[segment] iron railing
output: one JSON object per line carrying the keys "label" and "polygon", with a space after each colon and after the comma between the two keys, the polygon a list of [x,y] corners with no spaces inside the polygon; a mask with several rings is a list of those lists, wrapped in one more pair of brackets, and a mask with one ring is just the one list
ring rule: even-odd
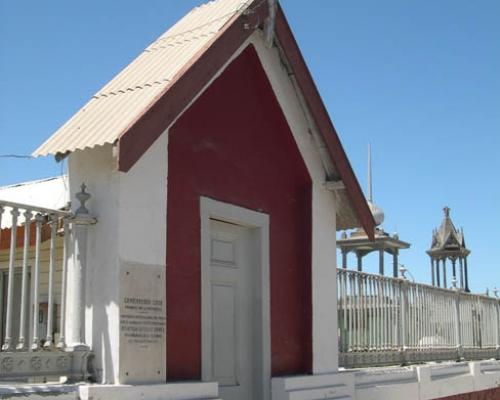
{"label": "iron railing", "polygon": [[359,367],[445,360],[483,359],[500,357],[499,299],[486,296],[472,294],[457,290],[450,290],[412,282],[402,278],[392,278],[344,269],[337,269],[339,341],[339,364],[344,367]]}

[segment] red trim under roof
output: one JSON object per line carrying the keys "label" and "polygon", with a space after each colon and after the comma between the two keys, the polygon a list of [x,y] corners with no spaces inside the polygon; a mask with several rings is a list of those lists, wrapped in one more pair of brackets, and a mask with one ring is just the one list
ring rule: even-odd
{"label": "red trim under roof", "polygon": [[[219,32],[206,47],[199,52],[179,73],[174,79],[172,84],[129,128],[119,139],[119,170],[126,173],[210,81],[215,75],[253,32],[248,26],[254,27],[267,18],[268,8],[266,1],[254,6],[255,1],[248,7],[254,11],[234,16]],[[362,226],[373,241],[375,223],[363,193],[354,173],[331,120],[302,55],[281,7],[278,5],[275,27],[275,34],[292,70],[309,110],[324,141],[330,157],[344,184],[349,198]]]}

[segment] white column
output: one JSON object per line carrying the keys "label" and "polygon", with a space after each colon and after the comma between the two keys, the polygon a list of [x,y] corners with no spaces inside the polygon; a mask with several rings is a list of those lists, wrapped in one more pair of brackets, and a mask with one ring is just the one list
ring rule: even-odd
{"label": "white column", "polygon": [[72,332],[69,344],[73,349],[87,349],[85,342],[85,278],[86,272],[87,242],[88,226],[96,223],[96,219],[89,214],[85,204],[91,196],[86,190],[85,184],[82,184],[80,192],[76,194],[77,199],[80,201],[81,205],[76,211],[72,220],[74,248],[73,257],[71,266],[73,270],[71,275],[72,279],[71,287],[72,305],[72,310],[70,311]]}
{"label": "white column", "polygon": [[334,195],[321,187],[313,184],[312,203],[312,310],[313,369],[314,374],[334,372],[338,369],[338,346],[337,313],[336,253],[336,235],[335,204]]}

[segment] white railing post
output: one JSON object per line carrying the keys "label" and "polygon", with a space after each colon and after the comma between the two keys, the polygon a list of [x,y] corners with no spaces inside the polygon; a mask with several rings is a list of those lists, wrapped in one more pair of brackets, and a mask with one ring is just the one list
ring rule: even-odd
{"label": "white railing post", "polygon": [[8,274],[7,306],[6,317],[6,322],[4,342],[2,349],[4,351],[8,351],[13,350],[12,336],[12,318],[14,294],[14,269],[17,235],[17,223],[19,212],[17,208],[13,208],[11,211],[12,219],[10,250]]}
{"label": "white railing post", "polygon": [[87,349],[85,342],[85,284],[86,266],[87,244],[88,227],[96,223],[96,219],[89,214],[89,211],[84,204],[90,199],[91,195],[87,193],[85,184],[81,184],[81,192],[77,193],[76,196],[80,203],[80,207],[76,211],[72,219],[73,228],[74,236],[73,234],[74,243],[72,285],[72,299],[73,309],[71,315],[72,334],[70,346],[75,349]]}
{"label": "white railing post", "polygon": [[56,252],[56,243],[57,225],[58,219],[56,215],[52,214],[50,217],[51,228],[50,245],[49,273],[48,292],[48,308],[47,327],[47,331],[44,346],[44,348],[48,349],[53,347],[53,327],[54,323],[53,319],[54,313],[54,300],[53,296],[54,288],[54,280]]}
{"label": "white railing post", "polygon": [[401,269],[400,296],[400,310],[401,316],[400,321],[400,343],[399,343],[401,355],[401,359],[402,363],[406,363],[406,355],[408,348],[408,309],[408,283],[404,274],[405,270]]}
{"label": "white railing post", "polygon": [[456,293],[455,296],[455,338],[457,353],[457,360],[461,360],[463,357],[462,345],[461,330],[460,306],[460,291],[457,285],[457,280],[455,276],[452,281],[452,286]]}
{"label": "white railing post", "polygon": [[27,283],[28,275],[28,264],[30,241],[30,230],[31,220],[33,215],[29,209],[24,212],[25,221],[24,232],[23,255],[22,275],[21,290],[21,302],[20,319],[19,338],[18,343],[16,347],[17,350],[25,350],[26,346],[26,334],[25,330],[26,322],[26,316],[28,295],[27,291],[28,291]]}
{"label": "white railing post", "polygon": [[41,213],[37,213],[35,217],[36,223],[35,253],[35,262],[33,276],[32,278],[34,282],[33,285],[33,297],[32,301],[33,311],[33,318],[32,327],[33,331],[32,336],[32,341],[31,350],[38,350],[40,344],[38,334],[39,336],[38,328],[39,320],[38,322],[39,314],[39,286],[40,264],[40,255],[42,235],[42,226],[45,218]]}
{"label": "white railing post", "polygon": [[66,313],[67,291],[67,278],[68,260],[69,254],[68,250],[70,241],[70,231],[68,218],[64,216],[63,225],[63,255],[62,266],[61,289],[61,298],[60,321],[60,335],[59,340],[57,344],[57,348],[62,349],[66,348]]}
{"label": "white railing post", "polygon": [[496,359],[500,359],[500,310],[499,295],[498,297],[499,292],[496,286],[493,290],[494,295],[495,299],[495,308],[496,318],[495,329],[496,351]]}

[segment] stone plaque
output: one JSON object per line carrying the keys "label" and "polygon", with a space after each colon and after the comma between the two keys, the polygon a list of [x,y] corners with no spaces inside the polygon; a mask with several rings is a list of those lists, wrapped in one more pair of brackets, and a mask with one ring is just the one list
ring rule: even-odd
{"label": "stone plaque", "polygon": [[165,281],[165,266],[158,266],[127,263],[123,263],[121,267],[120,286],[120,351],[119,358],[120,372],[120,383],[136,384],[141,383],[166,382],[166,326]]}

